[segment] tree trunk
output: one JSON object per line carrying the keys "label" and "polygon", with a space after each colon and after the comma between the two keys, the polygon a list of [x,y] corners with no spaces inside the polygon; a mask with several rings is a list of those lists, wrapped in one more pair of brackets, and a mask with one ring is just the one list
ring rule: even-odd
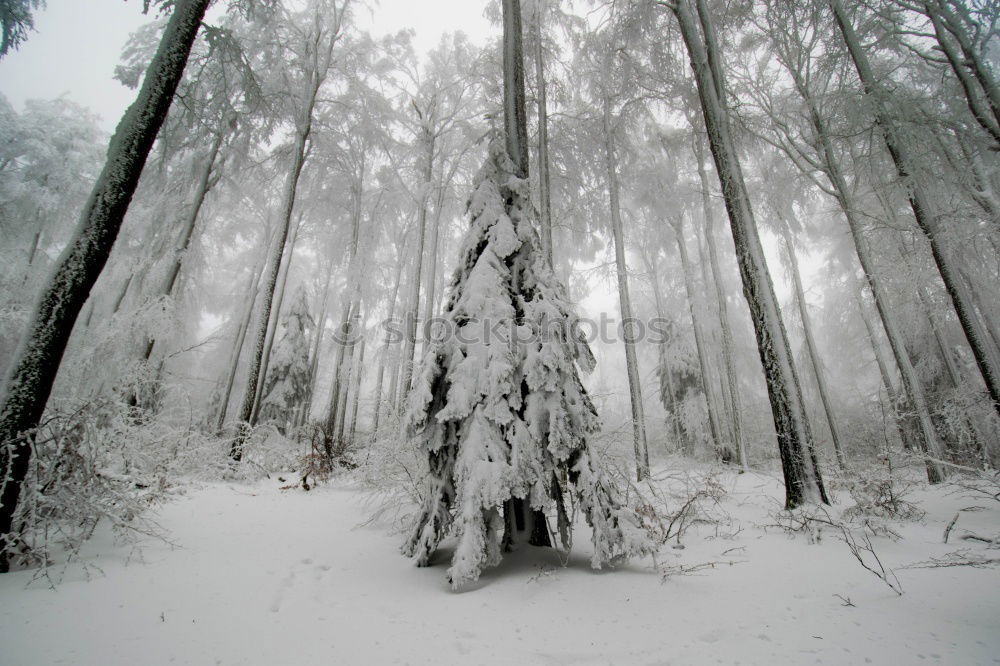
{"label": "tree trunk", "polygon": [[[382,395],[386,365],[391,343],[391,338],[387,330],[386,335],[379,357],[377,376],[374,394],[372,437],[376,436],[380,422],[382,406]],[[386,321],[393,325],[396,311],[396,304],[399,293],[399,288],[404,264],[403,255],[405,248],[405,234],[402,242],[399,247],[400,254],[397,258],[396,272],[388,308]]]}
{"label": "tree trunk", "polygon": [[324,424],[324,450],[327,457],[332,459],[334,454],[334,436],[342,387],[343,364],[348,343],[352,335],[353,325],[353,297],[345,300],[342,306],[341,322],[336,331],[335,342],[337,349],[331,376],[331,387],[326,418]]}
{"label": "tree trunk", "polygon": [[348,431],[347,442],[352,443],[355,441],[359,408],[363,368],[366,345],[365,338],[362,337],[355,355],[351,390],[350,425]]}
{"label": "tree trunk", "polygon": [[538,139],[537,158],[538,162],[540,235],[542,249],[551,267],[553,263],[553,243],[551,213],[551,194],[548,143],[547,88],[544,67],[544,54],[541,28],[547,0],[535,0],[535,15],[533,23],[533,32],[535,51],[535,68],[537,92],[536,107],[537,105]]}
{"label": "tree trunk", "polygon": [[880,375],[883,387],[886,393],[895,426],[905,449],[921,449],[920,445],[914,446],[909,430],[903,426],[899,413],[899,397],[892,380],[888,363],[885,358],[883,348],[877,335],[875,326],[860,294],[855,298],[861,318],[865,326],[867,334]]}
{"label": "tree trunk", "polygon": [[605,150],[605,164],[607,172],[612,229],[615,249],[617,281],[627,373],[629,385],[635,459],[637,480],[641,481],[649,476],[648,450],[638,362],[632,328],[635,321],[632,312],[629,291],[622,218],[620,210],[619,189],[611,116],[610,100],[605,97],[604,104],[603,123]]}
{"label": "tree trunk", "polygon": [[83,322],[83,328],[88,329],[90,328],[95,308],[95,303],[93,299],[88,299],[87,311]]}
{"label": "tree trunk", "polygon": [[[40,227],[34,235],[31,247],[28,256],[23,278],[21,282],[21,288],[24,289],[27,284],[32,272],[31,269],[40,246],[42,235],[42,231]],[[37,223],[41,226],[42,222],[36,214]]]}
{"label": "tree trunk", "polygon": [[239,416],[240,428],[231,448],[231,457],[237,462],[241,459],[243,446],[251,427],[251,419],[256,399],[260,370],[269,324],[272,304],[293,212],[298,183],[305,161],[307,144],[311,133],[313,111],[323,76],[317,66],[310,73],[310,90],[297,133],[292,162],[286,183],[286,189],[283,199],[278,238],[272,253],[270,268],[264,291],[253,354],[250,362],[248,380]]}
{"label": "tree trunk", "polygon": [[[186,255],[189,249],[199,214],[208,193],[214,184],[211,177],[223,138],[223,132],[221,128],[217,133],[199,176],[197,187],[191,209],[185,220],[185,223],[174,251],[173,261],[160,293],[163,297],[169,297],[173,292]],[[147,342],[143,359],[148,361],[151,357],[157,339],[152,337]]]}
{"label": "tree trunk", "polygon": [[919,285],[916,290],[917,295],[932,332],[943,365],[953,388],[961,387],[964,383],[942,329],[942,324],[934,311],[932,303],[923,285]]}
{"label": "tree trunk", "polygon": [[346,365],[342,366],[340,371],[338,400],[336,414],[334,422],[334,442],[338,453],[343,452],[349,442],[344,440],[344,434],[348,413],[348,399],[356,358],[358,328],[361,324],[361,301],[359,295],[352,304],[351,311],[351,334],[345,350]]}
{"label": "tree trunk", "polygon": [[[968,271],[964,267],[958,266],[959,274],[964,281],[972,296],[974,306],[977,310],[992,343],[994,352],[1000,353],[1000,339],[997,338],[1000,333],[1000,327],[994,315],[994,311],[982,300],[982,293],[983,289],[978,288]],[[990,291],[986,289],[987,295]]]}
{"label": "tree trunk", "polygon": [[341,323],[335,339],[337,350],[333,372],[328,409],[323,429],[324,441],[324,450],[328,458],[333,458],[338,422],[342,423],[343,417],[342,397],[346,397],[348,376],[344,369],[345,349],[353,350],[355,327],[355,323],[359,317],[362,268],[360,256],[360,243],[362,203],[364,188],[364,175],[362,171],[361,178],[352,185],[354,203],[352,215],[352,236],[349,262],[344,294]]}
{"label": "tree trunk", "polygon": [[1000,145],[1000,125],[996,116],[991,115],[983,103],[973,75],[968,68],[969,63],[965,61],[943,24],[941,18],[933,8],[931,2],[924,2],[925,13],[931,21],[939,47],[946,58],[962,89],[965,96],[967,105],[972,115],[984,130],[988,132],[996,143]]}
{"label": "tree trunk", "polygon": [[717,402],[711,384],[711,377],[703,331],[700,318],[698,315],[699,307],[690,261],[684,236],[683,215],[677,221],[673,222],[676,241],[681,259],[686,291],[694,334],[697,357],[698,357],[702,391],[705,396],[709,420],[710,432],[715,453],[719,458],[723,457],[723,445],[719,423]]}
{"label": "tree trunk", "polygon": [[[14,360],[0,417],[0,469],[6,470],[0,495],[0,538],[8,538],[31,454],[31,437],[41,418],[72,329],[93,285],[105,265],[138,182],[144,164],[168,110],[210,0],[177,0],[136,100],[127,110],[110,143],[107,161],[85,207],[77,234],[66,249],[39,300],[24,339]],[[8,563],[4,550],[0,557],[0,571],[7,571]]]}
{"label": "tree trunk", "polygon": [[[750,310],[769,395],[786,486],[786,507],[793,508],[807,501],[828,502],[816,458],[802,395],[778,301],[766,264],[755,220],[731,134],[725,101],[718,93],[724,88],[712,73],[722,68],[709,64],[718,60],[718,54],[708,48],[695,20],[689,0],[678,0],[673,7],[691,62],[697,84],[710,145],[730,221],[745,294]],[[701,16],[702,23],[709,23],[708,16]]]}
{"label": "tree trunk", "polygon": [[283,258],[282,263],[283,269],[280,280],[280,286],[277,290],[269,323],[269,328],[260,365],[258,385],[250,420],[250,425],[255,426],[258,421],[261,404],[265,397],[266,383],[269,367],[270,357],[280,324],[281,310],[286,291],[302,216],[300,214],[294,227],[290,233],[290,238],[287,243],[287,258]]}
{"label": "tree trunk", "polygon": [[[404,372],[403,361],[403,352],[405,348],[405,338],[404,341],[404,346],[398,349],[393,358],[393,364],[390,370],[390,380],[389,393],[387,397],[387,402],[391,409],[397,413],[402,413],[405,407],[403,397],[403,393],[400,389],[400,386]],[[403,304],[404,319],[403,320],[404,328],[403,332],[405,336],[408,332],[405,319],[411,311],[412,293],[405,295],[405,300]],[[418,261],[418,257],[414,257],[412,261]]]}
{"label": "tree trunk", "polygon": [[857,72],[867,99],[873,103],[875,120],[900,179],[905,185],[910,204],[917,224],[929,242],[934,260],[976,361],[995,410],[1000,414],[1000,363],[988,345],[986,332],[976,315],[968,288],[954,272],[953,259],[942,237],[942,230],[935,219],[934,207],[917,178],[909,155],[893,123],[886,112],[883,100],[885,92],[877,81],[852,25],[839,0],[829,0],[837,23]]}
{"label": "tree trunk", "polygon": [[[503,99],[505,140],[508,154],[515,166],[517,176],[526,179],[529,174],[528,149],[523,62],[522,32],[520,0],[502,0],[503,40],[502,52],[503,72]],[[524,541],[537,546],[551,546],[543,511],[532,510],[525,500],[515,497],[504,502],[505,535],[504,546],[509,549]]]}
{"label": "tree trunk", "polygon": [[426,284],[422,324],[424,329],[424,340],[422,351],[426,349],[429,339],[426,335],[429,331],[430,324],[435,312],[435,302],[434,298],[436,289],[440,221],[441,213],[441,202],[439,198],[431,228],[430,239],[427,256]]}
{"label": "tree trunk", "polygon": [[831,396],[827,384],[824,369],[820,359],[812,328],[812,324],[807,305],[798,262],[794,249],[793,238],[786,224],[782,224],[782,231],[789,259],[795,296],[802,324],[807,349],[816,380],[819,394],[829,428],[838,466],[842,470],[846,469],[841,436],[837,419],[833,409]]}
{"label": "tree trunk", "polygon": [[960,17],[955,14],[948,0],[924,0],[923,5],[925,15],[930,19],[939,45],[961,86],[970,112],[985,131],[1000,145],[1000,90],[990,68],[983,60],[972,41]]}
{"label": "tree trunk", "polygon": [[520,5],[520,0],[502,0],[503,14],[503,50],[502,55],[504,94],[503,101],[505,138],[507,151],[516,168],[516,176],[527,179],[529,171],[528,150],[522,37],[522,19]]}
{"label": "tree trunk", "polygon": [[310,356],[309,385],[306,398],[303,402],[303,406],[300,415],[300,425],[307,423],[311,412],[311,408],[314,395],[318,369],[319,352],[320,350],[327,317],[329,294],[329,290],[335,263],[331,260],[328,267],[323,292],[319,316],[316,321],[315,332]]}
{"label": "tree trunk", "polygon": [[217,132],[200,174],[194,199],[174,254],[174,260],[162,291],[163,295],[169,296],[173,292],[184,261],[185,256],[189,249],[199,215],[208,194],[216,183],[212,176],[224,137],[224,131],[220,128]]}
{"label": "tree trunk", "polygon": [[[876,275],[875,266],[858,212],[861,208],[856,205],[853,194],[842,171],[825,121],[819,112],[811,91],[797,71],[791,69],[795,84],[808,109],[810,121],[820,144],[820,166],[833,188],[833,192],[850,230],[857,256],[901,376],[903,390],[916,417],[918,444],[921,450],[938,459],[943,455],[943,448],[932,422],[923,387],[906,351],[904,339],[889,308],[889,299]],[[934,484],[943,478],[943,469],[935,463],[927,461],[927,472],[929,481]]]}
{"label": "tree trunk", "polygon": [[722,349],[728,394],[730,403],[729,410],[731,416],[732,432],[739,464],[745,468],[748,464],[743,428],[739,378],[735,363],[733,336],[728,311],[727,299],[720,269],[715,234],[715,219],[711,202],[709,181],[705,168],[702,141],[696,136],[695,141],[695,151],[700,184],[702,192],[702,206],[705,224],[704,233],[708,250],[710,267],[715,288],[722,339]]}
{"label": "tree trunk", "polygon": [[[737,458],[734,446],[735,440],[732,427],[732,403],[728,384],[724,375],[724,371],[720,370],[717,374],[718,384],[714,383],[716,378],[710,370],[711,391],[716,392],[716,405],[718,421],[720,444],[724,444],[718,452],[720,460],[727,463],[731,462]],[[710,274],[710,268],[705,245],[696,230],[694,236],[695,243],[698,250],[698,267],[700,271],[703,288],[700,292],[696,291],[703,305],[707,310],[709,300],[708,293],[714,288]],[[710,369],[713,365],[711,359],[714,355],[709,351],[720,346],[711,329],[703,329],[706,355],[706,361]]]}
{"label": "tree trunk", "polygon": [[[687,439],[681,427],[671,373],[666,363],[666,346],[668,341],[664,338],[658,346],[660,367],[663,374],[661,381],[666,385],[666,394],[664,395],[661,384],[661,401],[665,410],[670,415],[669,420],[676,445],[682,451],[688,451]],[[657,318],[662,323],[666,323],[665,310],[661,287],[658,274],[656,257],[649,261],[645,252],[640,252],[650,276]]]}
{"label": "tree trunk", "polygon": [[131,271],[120,291],[118,296],[114,302],[111,313],[112,316],[118,313],[133,281],[135,273]]}
{"label": "tree trunk", "polygon": [[[934,309],[933,304],[923,285],[917,287],[917,294],[930,326],[951,387],[955,389],[961,389],[966,383],[950,346],[946,340],[944,326]],[[963,410],[961,416],[968,434],[975,449],[984,454],[989,447],[983,445],[984,438],[967,412]],[[954,447],[954,443],[950,442],[946,432],[941,432],[941,437],[946,443],[946,448],[950,449]]]}
{"label": "tree trunk", "polygon": [[401,363],[401,376],[398,388],[399,407],[403,406],[410,387],[413,372],[417,326],[417,315],[419,308],[425,240],[427,223],[427,196],[433,174],[434,137],[430,129],[425,129],[424,140],[427,147],[427,152],[424,170],[424,180],[418,217],[417,234],[418,234],[408,310],[404,317],[405,335]]}
{"label": "tree trunk", "polygon": [[228,406],[246,337],[253,315],[254,306],[259,288],[259,283],[265,264],[263,255],[252,272],[245,291],[247,295],[245,302],[244,315],[234,341],[233,349],[231,353],[227,378],[224,392],[220,402],[219,412],[216,429],[221,432],[224,426],[228,410]]}

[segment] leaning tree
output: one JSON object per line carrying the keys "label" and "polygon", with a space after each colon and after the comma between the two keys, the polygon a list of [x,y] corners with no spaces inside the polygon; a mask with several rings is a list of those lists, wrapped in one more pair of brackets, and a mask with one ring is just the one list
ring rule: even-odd
{"label": "leaning tree", "polygon": [[[8,541],[23,482],[27,474],[31,453],[31,438],[41,419],[74,324],[108,258],[153,143],[166,116],[210,0],[174,0],[172,13],[136,100],[127,110],[110,142],[105,166],[97,180],[82,214],[76,234],[66,247],[37,302],[32,318],[12,365],[0,414],[0,472],[3,476],[0,498],[0,538]],[[5,544],[0,542],[0,572],[7,569]]]}

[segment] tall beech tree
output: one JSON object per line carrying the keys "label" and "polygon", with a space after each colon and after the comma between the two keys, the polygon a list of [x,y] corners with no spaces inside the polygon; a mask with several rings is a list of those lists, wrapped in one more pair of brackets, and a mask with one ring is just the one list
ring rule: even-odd
{"label": "tall beech tree", "polygon": [[430,52],[424,67],[409,64],[404,67],[404,86],[400,93],[408,110],[401,115],[401,122],[414,139],[413,176],[416,185],[412,190],[417,212],[415,247],[419,260],[413,264],[404,319],[405,337],[403,341],[401,375],[397,400],[401,403],[410,388],[421,314],[420,301],[424,303],[422,318],[427,323],[434,309],[442,222],[446,211],[452,208],[451,188],[460,169],[466,166],[466,157],[482,130],[473,120],[483,112],[480,64],[481,56],[461,34],[444,36],[439,46]]}
{"label": "tall beech tree", "polygon": [[262,293],[262,305],[249,367],[247,384],[238,418],[240,427],[231,447],[231,457],[237,461],[241,460],[243,447],[252,424],[251,420],[257,400],[257,387],[260,380],[260,369],[270,324],[272,305],[295,205],[298,186],[307,155],[319,92],[331,69],[334,49],[340,40],[350,6],[350,0],[321,0],[316,3],[303,21],[309,26],[300,34],[302,50],[295,61],[300,68],[301,97],[293,103],[293,146],[280,209],[277,239],[274,245]]}
{"label": "tall beech tree", "polygon": [[[4,470],[0,500],[0,538],[8,540],[31,453],[31,437],[41,418],[73,326],[92,288],[107,260],[136,187],[145,162],[167,113],[210,0],[176,0],[156,53],[148,69],[136,100],[126,112],[110,142],[107,162],[96,183],[82,215],[76,235],[64,252],[39,300],[12,367],[0,416],[0,469]],[[0,552],[0,571],[5,571],[8,566],[6,549]]]}
{"label": "tall beech tree", "polygon": [[[812,142],[801,141],[787,122],[775,118],[771,125],[777,135],[771,142],[786,154],[797,167],[812,179],[817,188],[835,200],[849,229],[855,253],[873,300],[900,374],[903,394],[915,417],[913,434],[919,447],[938,459],[944,454],[943,447],[933,424],[925,391],[907,351],[904,336],[885,284],[885,275],[877,266],[870,241],[866,236],[862,203],[850,179],[844,155],[848,150],[838,149],[829,110],[824,111],[821,102],[834,84],[829,73],[814,64],[823,37],[822,14],[813,6],[798,7],[779,2],[768,2],[765,6],[765,22],[763,28],[769,36],[770,45],[778,63],[790,76],[793,90],[799,97],[813,138]],[[943,476],[938,464],[928,461],[927,472],[930,480],[937,483]],[[885,383],[891,398],[895,393],[890,380]],[[769,109],[776,105],[765,99],[760,105]],[[871,342],[878,349],[876,337]]]}
{"label": "tall beech tree", "polygon": [[710,145],[731,225],[745,295],[749,305],[768,391],[784,475],[787,507],[792,508],[809,501],[828,502],[816,456],[799,380],[777,297],[767,266],[731,127],[719,46],[705,0],[678,0],[665,3],[676,16],[694,74]]}

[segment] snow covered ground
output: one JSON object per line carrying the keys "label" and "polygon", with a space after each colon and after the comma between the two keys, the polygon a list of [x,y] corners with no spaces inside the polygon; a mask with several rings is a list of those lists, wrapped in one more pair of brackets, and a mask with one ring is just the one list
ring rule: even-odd
{"label": "snow covered ground", "polygon": [[[150,540],[138,552],[99,534],[87,547],[83,561],[101,569],[85,574],[78,564],[70,567],[54,589],[25,570],[0,577],[0,662],[7,664],[522,664],[1000,664],[1000,568],[906,569],[902,566],[963,549],[986,557],[1000,552],[960,538],[964,529],[987,535],[1000,534],[1000,504],[936,489],[919,491],[912,496],[928,514],[919,522],[891,523],[903,540],[875,539],[878,556],[897,573],[905,594],[899,596],[860,565],[831,529],[818,542],[771,527],[781,494],[777,481],[761,474],[720,476],[728,494],[712,514],[730,516],[720,525],[698,524],[684,536],[685,549],[667,548],[659,558],[597,573],[588,567],[588,531],[578,526],[575,550],[565,567],[553,551],[531,548],[507,555],[501,567],[487,572],[477,584],[457,593],[450,591],[444,575],[448,553],[438,553],[441,565],[419,570],[397,553],[401,538],[384,524],[360,525],[373,511],[364,494],[343,481],[307,491],[280,490],[277,478],[249,486],[221,483],[195,486],[161,509],[158,520],[175,545]],[[661,580],[661,571],[708,562],[734,562]],[[962,512],[948,545],[942,543],[943,529],[957,511],[976,505],[984,510]]]}

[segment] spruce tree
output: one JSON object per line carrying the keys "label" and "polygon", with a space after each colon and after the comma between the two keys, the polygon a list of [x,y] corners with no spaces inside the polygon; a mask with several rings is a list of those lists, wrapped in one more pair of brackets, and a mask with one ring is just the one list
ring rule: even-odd
{"label": "spruce tree", "polygon": [[599,416],[579,378],[579,370],[592,371],[595,362],[564,288],[555,279],[532,221],[528,179],[519,177],[501,139],[493,140],[467,207],[470,221],[441,321],[416,374],[405,419],[408,433],[427,455],[430,468],[424,502],[402,551],[425,567],[443,537],[454,534],[458,542],[448,575],[453,588],[477,579],[484,567],[498,564],[503,549],[546,533],[553,523],[561,546],[569,546],[571,529],[567,505],[572,493],[593,531],[595,569],[629,556],[647,554],[652,546],[635,512],[625,507],[587,444],[599,428]]}

